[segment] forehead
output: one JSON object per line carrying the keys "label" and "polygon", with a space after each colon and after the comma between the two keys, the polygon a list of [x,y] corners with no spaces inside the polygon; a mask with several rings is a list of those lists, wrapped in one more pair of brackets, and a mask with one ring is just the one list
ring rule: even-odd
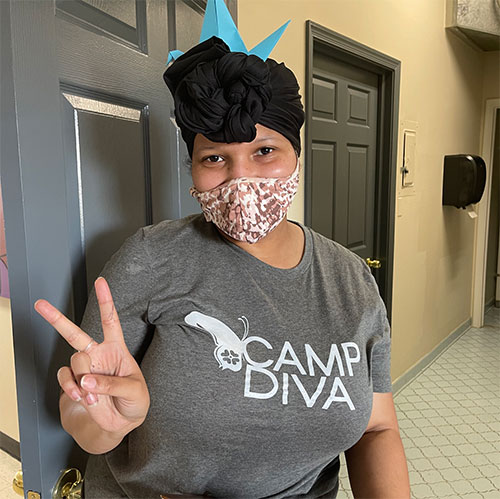
{"label": "forehead", "polygon": [[239,149],[247,147],[252,148],[257,145],[260,145],[268,141],[273,141],[276,143],[289,144],[288,139],[278,132],[263,126],[264,125],[256,124],[256,138],[251,142],[236,142],[232,143],[218,142],[214,142],[201,134],[197,134],[194,141],[193,148],[194,152],[202,150],[211,150],[215,149],[220,150],[222,149],[227,150]]}

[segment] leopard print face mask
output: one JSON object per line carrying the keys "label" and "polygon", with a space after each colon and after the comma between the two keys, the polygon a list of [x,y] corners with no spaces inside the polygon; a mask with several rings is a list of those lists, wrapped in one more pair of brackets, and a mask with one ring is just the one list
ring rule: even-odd
{"label": "leopard print face mask", "polygon": [[288,177],[271,178],[259,177],[244,177],[233,179],[226,183],[207,191],[201,192],[191,187],[189,192],[200,204],[206,220],[214,223],[225,233],[236,240],[251,243],[257,242],[269,233],[283,220],[298,189],[299,177],[299,159],[293,173]]}

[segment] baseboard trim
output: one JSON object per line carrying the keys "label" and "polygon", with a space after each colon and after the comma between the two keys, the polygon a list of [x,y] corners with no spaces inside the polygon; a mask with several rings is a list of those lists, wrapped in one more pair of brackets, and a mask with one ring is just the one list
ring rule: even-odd
{"label": "baseboard trim", "polygon": [[21,463],[20,452],[20,443],[15,440],[9,436],[0,431],[0,449],[19,461]]}
{"label": "baseboard trim", "polygon": [[405,373],[392,383],[392,392],[394,397],[418,376],[446,350],[466,332],[470,329],[471,322],[472,322],[470,317],[467,321],[457,328],[454,332],[449,335],[431,351]]}

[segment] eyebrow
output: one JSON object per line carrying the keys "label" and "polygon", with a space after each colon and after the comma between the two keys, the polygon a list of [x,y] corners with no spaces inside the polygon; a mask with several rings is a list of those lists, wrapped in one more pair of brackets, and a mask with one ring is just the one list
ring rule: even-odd
{"label": "eyebrow", "polygon": [[266,137],[262,137],[256,140],[257,143],[271,140],[276,140],[276,138],[272,136],[264,136]]}
{"label": "eyebrow", "polygon": [[[207,146],[202,146],[197,150],[202,151],[206,151],[219,150],[220,146],[220,145],[213,146],[209,145],[205,145]],[[256,140],[255,141],[256,145],[258,143],[275,140],[275,137],[269,136],[265,136],[267,137],[262,137]]]}

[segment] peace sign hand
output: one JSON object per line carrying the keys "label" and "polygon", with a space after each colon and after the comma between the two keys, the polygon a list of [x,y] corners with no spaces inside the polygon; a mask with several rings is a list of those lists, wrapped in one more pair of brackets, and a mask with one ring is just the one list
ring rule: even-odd
{"label": "peace sign hand", "polygon": [[44,299],[35,302],[35,310],[56,329],[67,342],[78,351],[71,358],[71,367],[65,366],[58,371],[58,381],[66,396],[85,408],[93,421],[104,431],[125,435],[143,423],[149,409],[150,401],[148,389],[143,375],[137,363],[129,351],[125,343],[122,330],[109,287],[105,279],[101,277],[94,281],[100,312],[104,338],[103,343],[98,343]]}

